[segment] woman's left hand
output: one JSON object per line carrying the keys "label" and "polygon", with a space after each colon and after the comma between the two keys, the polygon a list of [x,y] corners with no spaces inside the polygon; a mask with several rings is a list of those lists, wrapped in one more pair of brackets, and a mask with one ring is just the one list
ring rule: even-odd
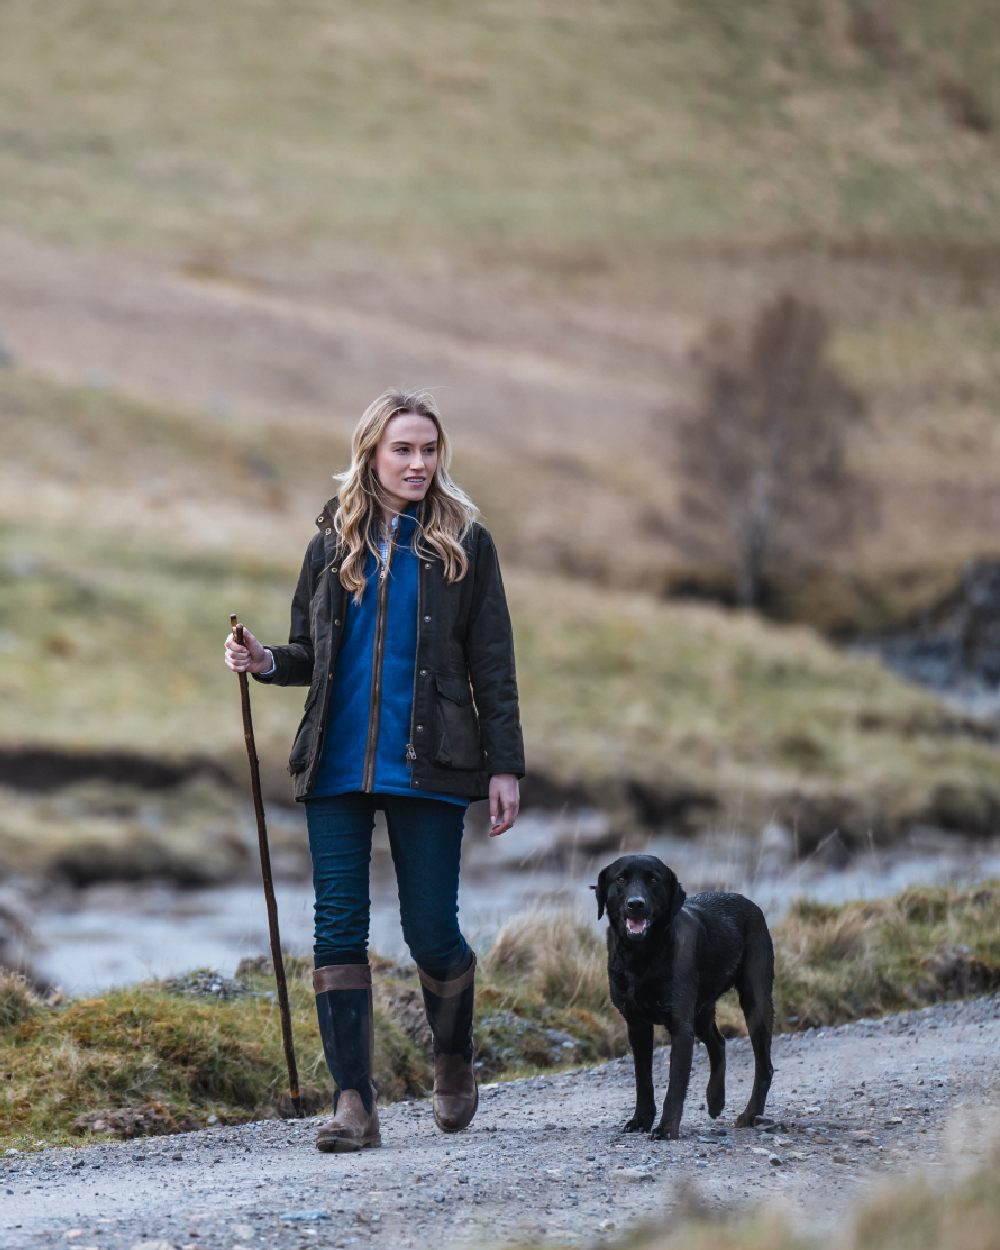
{"label": "woman's left hand", "polygon": [[494,837],[502,834],[514,824],[518,816],[520,800],[518,778],[512,774],[500,774],[490,777],[489,788],[490,818],[491,823],[490,836]]}

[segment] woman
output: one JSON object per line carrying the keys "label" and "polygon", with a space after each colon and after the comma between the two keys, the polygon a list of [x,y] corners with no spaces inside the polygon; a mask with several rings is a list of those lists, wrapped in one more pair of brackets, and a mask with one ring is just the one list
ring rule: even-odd
{"label": "woman", "polygon": [[459,930],[457,899],[464,814],[470,800],[489,797],[492,837],[509,830],[517,816],[524,765],[510,621],[494,545],[469,499],[449,477],[450,446],[431,395],[391,390],[372,402],[354,431],[351,467],[340,476],[341,492],[320,511],[292,600],[289,645],[265,647],[245,628],[243,647],[226,637],[226,665],[266,683],[310,686],[289,761],[296,798],[305,802],[315,890],[314,984],[323,1049],[336,1087],[333,1116],[319,1130],[317,1148],[337,1152],[380,1145],[372,1066],[371,974],[367,956],[371,840],[375,809],[384,809],[398,885],[403,934],[417,967],[434,1042],[434,1117],[445,1132],[468,1126],[479,1102],[473,1068],[472,1028],[475,957]]}

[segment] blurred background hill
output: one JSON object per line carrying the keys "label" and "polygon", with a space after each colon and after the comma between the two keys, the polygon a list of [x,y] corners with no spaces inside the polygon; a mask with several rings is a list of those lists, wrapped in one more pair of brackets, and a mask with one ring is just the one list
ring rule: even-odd
{"label": "blurred background hill", "polygon": [[[1000,9],[985,0],[760,0],[759,4],[537,0],[364,4],[86,0],[7,0],[0,12],[0,647],[0,778],[5,783],[0,860],[8,872],[219,879],[247,863],[246,818],[233,815],[245,768],[235,687],[220,658],[231,610],[265,639],[282,640],[296,567],[361,410],[387,384],[434,389],[456,441],[455,477],[474,495],[499,543],[514,612],[534,802],[602,807],[616,830],[787,827],[806,848],[828,839],[891,841],[918,826],[983,835],[1000,830],[997,722],[894,677],[862,640],[924,641],[945,671],[988,694],[1000,678],[1000,598],[991,579],[1000,543]],[[271,801],[288,800],[284,763],[302,692],[255,692],[258,742]],[[756,458],[791,431],[807,434],[769,476]],[[748,547],[758,551],[753,604],[739,608]]]}

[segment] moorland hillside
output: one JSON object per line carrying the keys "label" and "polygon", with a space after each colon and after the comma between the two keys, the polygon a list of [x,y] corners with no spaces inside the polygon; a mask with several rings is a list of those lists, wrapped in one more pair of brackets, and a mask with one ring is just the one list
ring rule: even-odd
{"label": "moorland hillside", "polygon": [[[478,501],[501,546],[515,614],[532,766],[550,794],[606,801],[627,820],[798,824],[809,841],[838,826],[853,836],[890,836],[916,822],[983,831],[997,828],[1000,784],[990,735],[817,636],[900,623],[951,587],[970,558],[996,555],[1000,530],[1000,161],[1000,16],[982,0],[950,6],[771,0],[752,6],[627,3],[319,6],[77,3],[11,1],[0,15],[0,406],[4,428],[0,502],[5,777],[16,782],[22,746],[213,758],[236,770],[242,743],[218,654],[230,610],[272,639],[284,633],[290,580],[360,408],[389,381],[433,387],[457,436],[456,475]],[[735,560],[725,526],[692,528],[678,435],[704,394],[703,346],[722,317],[743,334],[766,302],[785,292],[824,311],[830,331],[825,360],[859,399],[860,417],[845,430],[844,458],[876,508],[839,541],[805,543],[766,571],[783,623],[675,599],[684,586],[727,598]],[[9,863],[36,865],[40,831],[85,820],[88,838],[156,839],[143,798],[100,789],[53,810],[51,796],[11,798],[4,845]],[[291,691],[259,713],[274,795],[299,702]],[[190,820],[207,809],[202,777]]]}

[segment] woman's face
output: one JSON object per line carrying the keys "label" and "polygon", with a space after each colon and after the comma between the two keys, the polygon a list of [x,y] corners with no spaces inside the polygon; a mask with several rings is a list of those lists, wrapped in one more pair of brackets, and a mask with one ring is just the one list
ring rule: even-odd
{"label": "woman's face", "polygon": [[374,467],[386,497],[386,505],[394,511],[401,512],[408,506],[423,499],[427,493],[437,465],[437,427],[430,418],[410,413],[399,413],[390,419],[375,450]]}

